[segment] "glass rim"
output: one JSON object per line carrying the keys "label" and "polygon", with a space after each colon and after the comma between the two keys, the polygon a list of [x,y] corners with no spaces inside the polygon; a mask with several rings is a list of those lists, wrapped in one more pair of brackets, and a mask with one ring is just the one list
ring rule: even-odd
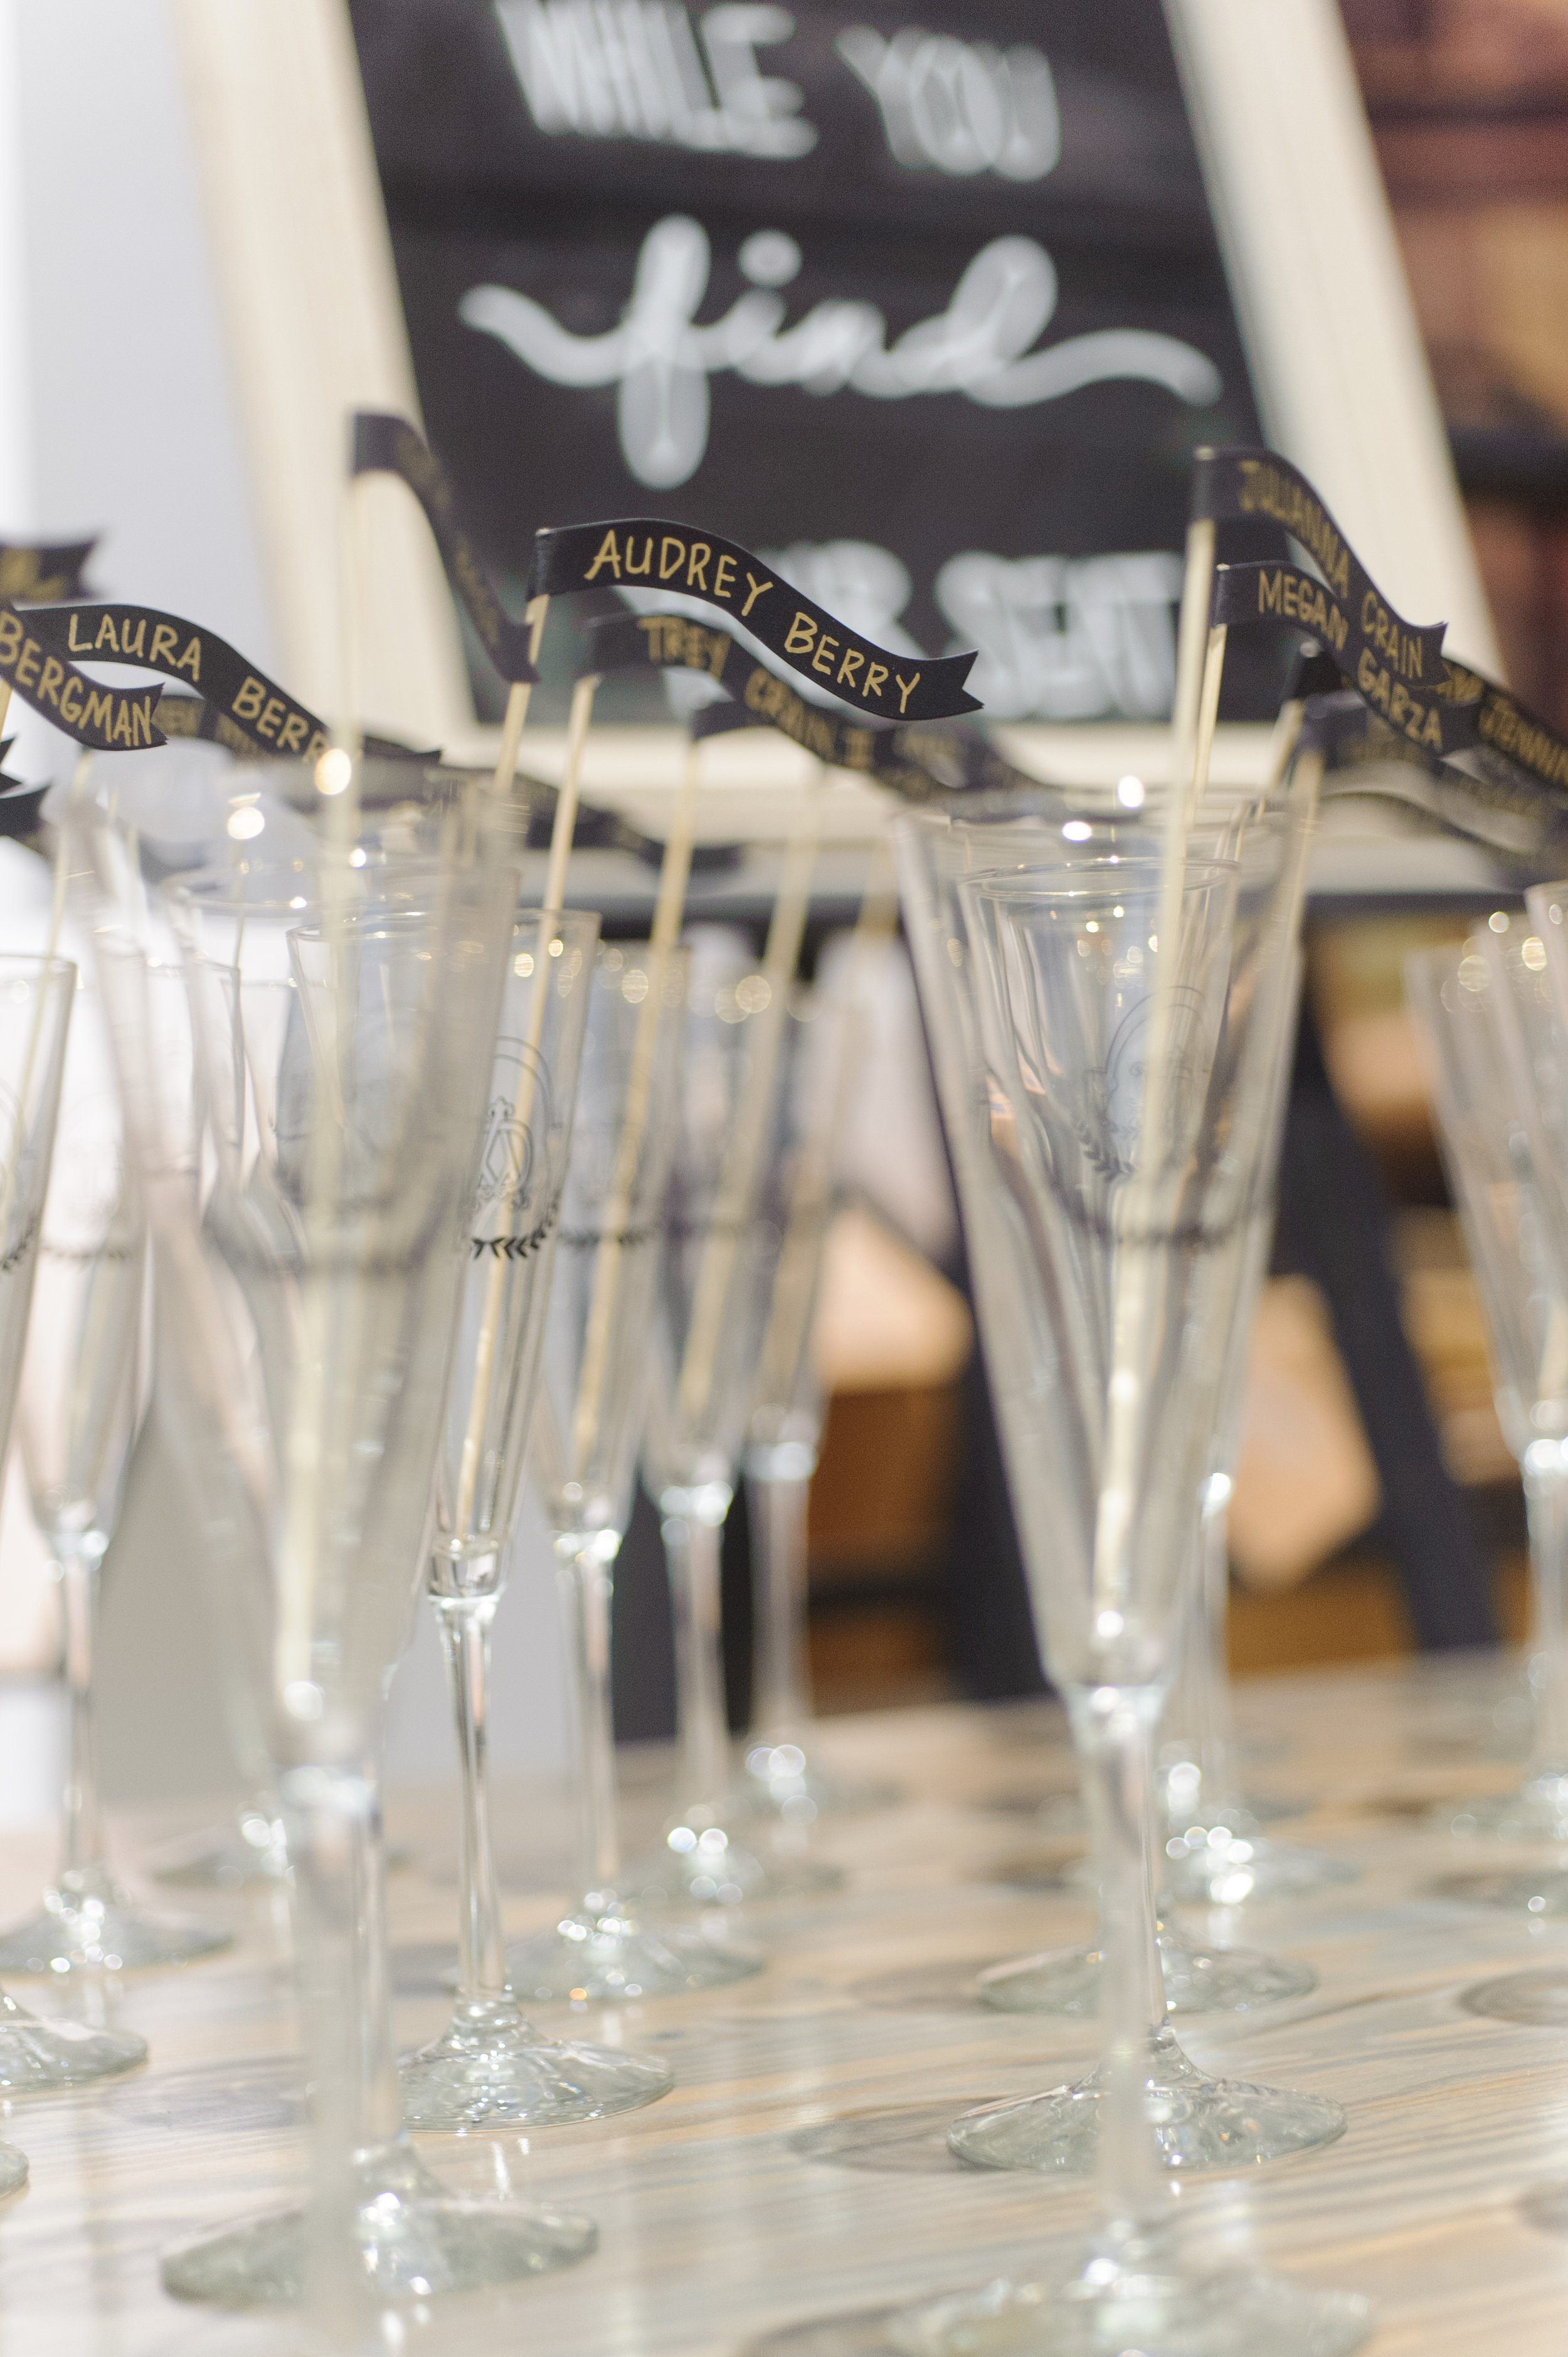
{"label": "glass rim", "polygon": [[[1164,864],[1156,859],[1120,860],[1110,858],[1073,863],[1037,863],[1034,867],[999,874],[980,872],[961,879],[962,884],[993,902],[1108,899],[1127,878],[1140,890],[1143,876],[1163,884]],[[1208,856],[1183,861],[1184,890],[1196,882],[1209,883],[1240,874],[1240,859]],[[1053,879],[1047,886],[1035,880],[1043,877]]]}
{"label": "glass rim", "polygon": [[[318,884],[324,866],[295,855],[274,861],[214,864],[172,875],[162,881],[159,893],[175,906],[216,913],[231,912],[250,917],[301,917],[319,901]],[[444,859],[436,853],[375,853],[356,867],[343,862],[337,871],[354,881],[390,877],[450,880],[470,877],[478,884],[491,885],[497,865]],[[571,909],[553,912],[551,919],[565,934],[598,921],[597,911]],[[296,888],[251,896],[242,889],[243,878],[274,877],[293,881]],[[543,919],[545,912],[538,906],[514,906],[514,922]],[[301,909],[299,884],[307,880],[311,887]],[[521,868],[509,863],[513,877],[521,885]]]}

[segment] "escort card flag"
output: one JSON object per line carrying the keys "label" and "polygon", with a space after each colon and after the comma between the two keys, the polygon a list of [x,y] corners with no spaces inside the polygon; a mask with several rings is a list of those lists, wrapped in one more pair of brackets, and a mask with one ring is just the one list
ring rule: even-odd
{"label": "escort card flag", "polygon": [[[216,634],[180,616],[120,601],[29,608],[27,625],[54,653],[157,673],[174,683],[176,693],[153,692],[155,726],[169,736],[198,737],[223,745],[242,758],[269,756],[312,760],[326,748],[330,737],[326,723]],[[439,757],[373,736],[363,737],[364,750],[376,759],[432,759]]]}
{"label": "escort card flag", "polygon": [[350,473],[355,479],[374,472],[396,475],[416,498],[425,516],[451,588],[496,671],[514,687],[536,683],[530,628],[508,616],[484,565],[458,520],[455,498],[445,470],[418,431],[406,418],[392,413],[360,411],[353,415]]}
{"label": "escort card flag", "polygon": [[1278,524],[1305,549],[1323,575],[1321,581],[1291,565],[1246,564],[1215,567],[1209,619],[1217,634],[1232,626],[1284,623],[1314,641],[1370,712],[1424,755],[1466,766],[1453,777],[1472,779],[1488,809],[1512,806],[1522,817],[1543,787],[1555,803],[1551,823],[1559,824],[1568,789],[1568,738],[1497,683],[1442,655],[1443,627],[1411,625],[1383,597],[1307,479],[1275,453],[1236,448],[1198,454],[1193,475],[1193,516],[1217,522],[1262,520]]}
{"label": "escort card flag", "polygon": [[724,691],[724,699],[701,706],[688,719],[693,739],[759,726],[773,727],[825,764],[872,778],[911,801],[924,801],[935,794],[1032,783],[993,752],[975,731],[859,722],[811,703],[727,632],[678,613],[608,616],[588,622],[588,668],[596,673],[650,668],[698,672]]}
{"label": "escort card flag", "polygon": [[17,605],[57,603],[86,595],[81,580],[82,569],[97,544],[96,536],[83,541],[65,544],[0,542],[0,597]]}
{"label": "escort card flag", "polygon": [[0,838],[17,839],[32,835],[38,829],[43,803],[47,796],[48,788],[28,788],[24,780],[8,776],[4,768],[15,740],[7,737],[0,740]]}
{"label": "escort card flag", "polygon": [[127,690],[108,687],[90,678],[57,650],[57,635],[43,618],[59,608],[29,608],[26,619],[7,602],[0,599],[0,679],[42,716],[81,745],[104,751],[145,749],[166,742],[153,717],[159,692],[156,686]]}
{"label": "escort card flag", "polygon": [[[33,608],[27,625],[54,654],[151,671],[199,694],[216,720],[226,722],[236,749],[310,759],[326,748],[329,736],[321,721],[215,633],[177,616],[118,600]],[[156,702],[158,690],[146,691]]]}
{"label": "escort card flag", "polygon": [[535,534],[530,594],[555,597],[596,588],[659,587],[721,608],[789,670],[832,693],[868,719],[906,722],[946,718],[982,708],[963,685],[976,658],[972,651],[933,660],[897,654],[863,637],[781,579],[754,554],[727,539],[658,520],[625,518],[575,526],[543,529]]}

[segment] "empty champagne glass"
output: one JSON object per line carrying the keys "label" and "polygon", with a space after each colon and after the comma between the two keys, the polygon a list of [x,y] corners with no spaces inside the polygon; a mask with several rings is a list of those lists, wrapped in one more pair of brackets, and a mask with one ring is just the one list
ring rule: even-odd
{"label": "empty champagne glass", "polygon": [[811,1700],[807,1648],[807,1511],[825,1411],[812,1344],[824,1250],[837,1182],[836,1162],[864,1051],[865,1013],[857,999],[864,984],[864,942],[852,945],[841,991],[798,992],[798,1011],[808,1018],[791,1033],[794,1047],[778,1098],[776,1135],[763,1171],[757,1213],[758,1351],[743,1462],[749,1522],[756,1625],[755,1687],[744,1774],[727,1803],[732,1813],[768,1815],[803,1825],[822,1811],[879,1806],[891,1797],[885,1789],[844,1782],[825,1773],[809,1749]]}
{"label": "empty champagne glass", "polygon": [[[1518,1790],[1444,1809],[1458,1832],[1517,1840],[1568,1842],[1568,1275],[1562,1200],[1568,1055],[1553,1007],[1542,938],[1527,920],[1500,914],[1469,942],[1407,960],[1407,996],[1425,1054],[1440,1146],[1485,1309],[1496,1406],[1506,1440],[1521,1468],[1528,1517],[1537,1652],[1530,1665],[1536,1719],[1528,1773]],[[1539,1876],[1503,1876],[1492,1896],[1544,1912]]]}
{"label": "empty champagne glass", "polygon": [[725,1985],[761,1968],[761,1958],[698,1929],[650,1921],[623,1889],[611,1700],[610,1631],[614,1565],[629,1516],[650,1372],[650,1351],[666,1193],[675,1130],[691,955],[629,942],[602,946],[596,960],[543,1351],[532,1480],[553,1536],[574,1706],[579,1823],[579,1888],[569,1909],[551,1929],[514,1945],[507,1956],[512,1986],[524,1995],[579,2001],[647,1997]]}
{"label": "empty champagne glass", "polygon": [[596,917],[525,915],[516,921],[486,1122],[458,1337],[436,1469],[435,1535],[428,1584],[446,1652],[457,1725],[463,1786],[458,1997],[446,2032],[402,2063],[404,2119],[413,2126],[441,2127],[582,2120],[640,2105],[669,2091],[667,2064],[613,2048],[542,2039],[509,1988],[489,1820],[487,1738],[490,1624],[504,1587],[530,1442],[596,946]]}
{"label": "empty champagne glass", "polygon": [[[1240,1428],[1248,1335],[1273,1227],[1274,1189],[1286,1107],[1300,970],[1295,922],[1309,814],[1300,797],[1254,815],[1246,831],[1266,898],[1267,915],[1257,931],[1259,979],[1277,1035],[1273,1052],[1257,1056],[1264,1073],[1265,1127],[1247,1216],[1221,1241],[1213,1297],[1231,1305],[1219,1377],[1219,1405],[1189,1527],[1192,1552],[1181,1587],[1178,1652],[1192,1650],[1196,1623],[1202,1618],[1201,1578],[1225,1576],[1223,1513],[1213,1468]],[[1261,1839],[1250,1819],[1226,1817],[1211,1784],[1212,1842],[1190,1814],[1181,1829],[1162,1833],[1155,1861],[1162,1910],[1155,1934],[1167,2009],[1176,2018],[1216,2011],[1240,2011],[1309,1993],[1317,1977],[1307,1964],[1238,1946],[1195,1946],[1170,1921],[1170,1906],[1185,1897],[1209,1897],[1209,1882],[1234,1901],[1248,1894],[1250,1873],[1298,1874],[1301,1887],[1349,1877],[1352,1870],[1315,1853]],[[1026,874],[1045,857],[1074,864],[1158,859],[1160,839],[1148,826],[1118,819],[1059,821],[1055,811],[1022,821],[1009,814],[972,826],[961,840],[964,873]],[[1096,1949],[1025,1957],[991,1966],[978,1980],[981,2000],[997,2010],[1078,2015],[1095,2010],[1101,1957]],[[1236,819],[1207,812],[1197,844],[1221,857],[1236,842]],[[1222,1847],[1230,1852],[1229,1878],[1203,1870]],[[1097,1867],[1091,1857],[1074,1878],[1091,1882]],[[964,920],[950,883],[955,927]],[[1058,1801],[1049,1805],[1053,1823],[1067,1813]]]}
{"label": "empty champagne glass", "polygon": [[31,1510],[48,1549],[61,1600],[70,1732],[59,1872],[37,1915],[0,1936],[0,1969],[48,1974],[181,1964],[224,1948],[229,1933],[160,1914],[126,1897],[109,1871],[100,1801],[93,1707],[93,1680],[101,1568],[117,1523],[129,1463],[145,1415],[151,1385],[148,1246],[141,1194],[126,1161],[101,1007],[86,980],[79,987],[68,1050],[55,1156],[46,1201],[16,1425]]}
{"label": "empty champagne glass", "polygon": [[1165,2171],[1240,2167],[1330,2140],[1345,2125],[1337,2104],[1302,2094],[1206,2079],[1182,2054],[1168,2027],[1154,1931],[1152,1744],[1174,1649],[1239,1272],[1230,1243],[1255,1204],[1284,974],[1271,932],[1283,920],[1294,938],[1297,905],[1277,893],[1280,846],[1269,830],[1239,826],[1229,856],[1156,861],[1117,854],[996,877],[964,871],[983,852],[966,825],[910,818],[897,825],[908,929],[966,1225],[978,1311],[1044,1658],[1068,1702],[1100,1867],[1104,2061],[1089,2082],[961,2118],[949,2139],[961,2158],[1058,2173],[1098,2167],[1102,2220],[1079,2267],[1051,2285],[994,2286],[904,2319],[901,2345],[931,2352],[1180,2349],[1187,2357],[1350,2350],[1366,2335],[1367,2309],[1240,2270],[1195,2270],[1165,2228]]}
{"label": "empty champagne glass", "polygon": [[[0,956],[0,1451],[9,1440],[18,1396],[78,974],[76,964],[59,957]],[[70,2022],[43,2021],[0,1992],[0,2088],[6,2095],[68,2088],[128,2069],[145,2058],[145,2041],[129,2033],[90,2029]],[[0,2195],[13,2192],[27,2180],[27,2161],[14,2147],[0,2144]]]}
{"label": "empty champagne glass", "polygon": [[[740,1839],[727,1805],[731,1781],[721,1623],[721,1534],[735,1492],[759,1345],[766,1244],[757,1215],[759,1184],[776,1127],[778,1100],[800,1036],[800,1017],[780,1002],[738,943],[709,936],[696,945],[692,971],[675,1148],[665,1212],[643,1463],[660,1513],[675,1623],[679,1729],[678,1809],[660,1853],[628,1868],[627,1880],[645,1900],[711,1906],[835,1884],[836,1872],[779,1846],[789,1827],[776,1830],[767,1854]],[[735,1172],[744,1163],[747,1183],[736,1189]]]}
{"label": "empty champagne glass", "polygon": [[[104,826],[82,828],[97,954],[133,1149],[146,1189],[168,1351],[171,1419],[239,1629],[234,1651],[253,1668],[286,1825],[314,2129],[308,2207],[240,2224],[165,2258],[163,2281],[176,2295],[236,2305],[297,2298],[308,2279],[317,2315],[344,2339],[363,2325],[367,2300],[431,2295],[534,2273],[585,2256],[596,2239],[586,2220],[452,2195],[418,2160],[404,2133],[392,2049],[377,1770],[385,1679],[404,1641],[424,1562],[431,1487],[466,1266],[503,985],[512,960],[518,875],[505,861],[362,861],[348,798],[331,802],[317,851],[274,867],[240,857],[231,871],[184,883],[172,902],[184,949],[192,1053],[167,1054],[153,1012],[125,849]],[[352,781],[336,753],[317,772],[329,793]]]}

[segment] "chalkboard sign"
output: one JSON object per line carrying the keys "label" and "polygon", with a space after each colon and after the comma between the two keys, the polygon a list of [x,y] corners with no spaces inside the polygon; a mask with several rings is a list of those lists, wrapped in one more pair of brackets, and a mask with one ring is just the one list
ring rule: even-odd
{"label": "chalkboard sign", "polygon": [[426,427],[497,571],[520,584],[535,527],[630,511],[701,523],[760,551],[788,577],[883,643],[909,653],[979,648],[972,685],[993,719],[1156,718],[1168,710],[1189,452],[1198,441],[1257,440],[1258,420],[1158,0],[353,0],[352,16]]}

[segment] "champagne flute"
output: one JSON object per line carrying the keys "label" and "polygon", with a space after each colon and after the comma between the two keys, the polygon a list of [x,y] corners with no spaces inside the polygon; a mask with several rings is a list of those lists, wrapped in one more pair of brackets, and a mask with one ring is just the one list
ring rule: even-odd
{"label": "champagne flute", "polygon": [[[722,1652],[720,1537],[735,1492],[759,1345],[766,1248],[757,1207],[765,1152],[750,1153],[774,1135],[779,1093],[800,1039],[800,1020],[732,938],[707,936],[694,945],[676,1144],[665,1214],[643,1465],[658,1505],[674,1614],[679,1727],[678,1808],[660,1853],[628,1868],[627,1882],[650,1903],[725,1906],[785,1890],[828,1889],[841,1878],[835,1871],[798,1854],[800,1828],[779,1827],[766,1855],[739,1839],[729,1806],[730,1753]],[[746,1151],[752,1182],[738,1198],[725,1189],[737,1145]],[[753,1119],[763,1126],[757,1142],[739,1135]]]}
{"label": "champagne flute", "polygon": [[[76,964],[60,957],[0,956],[0,1448],[10,1439],[21,1380],[78,976]],[[40,2019],[0,1991],[0,2090],[8,2095],[69,2088],[129,2069],[146,2058],[145,2041],[129,2033]],[[27,2159],[15,2147],[0,2143],[0,2196],[16,2191],[27,2179]]]}
{"label": "champagne flute", "polygon": [[725,1985],[759,1969],[761,1958],[698,1929],[649,1921],[623,1889],[610,1684],[610,1625],[615,1559],[627,1525],[646,1405],[663,1210],[674,1139],[691,953],[628,942],[602,946],[596,965],[542,1361],[532,1479],[553,1536],[575,1710],[579,1812],[579,1891],[553,1928],[514,1945],[507,1955],[511,1985],[525,1996],[578,2001],[647,1997]]}
{"label": "champagne flute", "polygon": [[749,1519],[757,1631],[755,1691],[743,1777],[729,1802],[730,1810],[805,1825],[824,1810],[854,1810],[884,1804],[890,1796],[885,1788],[843,1783],[824,1772],[807,1749],[812,1711],[807,1647],[807,1518],[825,1413],[812,1347],[823,1254],[833,1202],[837,1157],[865,1050],[865,1010],[860,1002],[867,942],[857,931],[840,990],[797,991],[793,1044],[777,1103],[776,1135],[763,1171],[757,1218],[758,1352],[743,1462]]}
{"label": "champagne flute", "polygon": [[[1543,931],[1501,912],[1463,947],[1436,950],[1406,961],[1406,988],[1431,1079],[1439,1143],[1486,1313],[1495,1404],[1505,1437],[1520,1468],[1527,1507],[1537,1652],[1530,1670],[1536,1706],[1530,1761],[1523,1782],[1513,1791],[1444,1808],[1457,1832],[1509,1841],[1568,1842],[1568,1227],[1563,1196],[1563,1125],[1568,1120],[1568,1043],[1553,1008]],[[1568,1905],[1568,1878],[1509,1872],[1469,1886],[1473,1895],[1548,1914]]]}
{"label": "champagne flute", "polygon": [[1282,963],[1270,971],[1271,926],[1295,927],[1296,906],[1277,897],[1279,843],[1239,830],[1228,858],[1204,848],[1179,865],[1117,854],[990,876],[970,828],[906,818],[897,829],[911,942],[966,1224],[975,1292],[1043,1655],[1068,1701],[1100,1864],[1104,2061],[1088,2083],[964,2116],[949,2137],[961,2158],[1069,2174],[1098,2166],[1102,2221],[1077,2269],[1050,2285],[996,2285],[905,2318],[899,2345],[936,2352],[1178,2347],[1194,2357],[1353,2349],[1369,2329],[1365,2303],[1319,2297],[1251,2272],[1195,2270],[1165,2224],[1164,2172],[1239,2165],[1324,2142],[1343,2130],[1343,2113],[1323,2099],[1208,2080],[1182,2055],[1166,2023],[1150,1870],[1153,1737],[1191,1565],[1191,1526],[1234,1308],[1238,1255],[1222,1248],[1251,1214],[1264,1145]]}
{"label": "champagne flute", "polygon": [[391,2035],[377,1761],[386,1676],[405,1637],[423,1561],[431,1483],[460,1302],[503,986],[512,956],[518,875],[502,860],[371,860],[354,837],[344,757],[332,755],[317,770],[332,801],[311,855],[185,880],[171,899],[184,950],[190,1051],[171,1055],[161,1035],[125,848],[104,825],[81,827],[95,944],[132,1149],[146,1192],[167,1331],[171,1415],[236,1627],[235,1654],[251,1667],[286,1823],[314,2126],[312,2193],[306,2208],[240,2224],[165,2257],[164,2282],[177,2296],[239,2305],[312,2297],[317,2315],[345,2340],[364,2324],[368,2300],[426,2297],[535,2273],[584,2257],[596,2242],[589,2221],[452,2195],[419,2161],[403,2132]]}
{"label": "champagne flute", "polygon": [[0,1935],[0,1968],[40,1975],[182,1964],[228,1946],[229,1933],[157,1913],[125,1896],[108,1867],[100,1799],[92,1691],[102,1565],[117,1525],[128,1468],[145,1416],[151,1387],[148,1248],[144,1204],[126,1159],[97,992],[80,984],[67,1058],[56,1150],[45,1207],[17,1422],[29,1500],[61,1597],[70,1734],[60,1870],[33,1918]]}
{"label": "champagne flute", "polygon": [[490,1625],[505,1584],[534,1410],[597,936],[596,916],[527,914],[516,920],[484,1135],[456,1351],[436,1469],[435,1537],[427,1582],[446,1652],[457,1725],[463,1786],[458,1995],[447,2029],[401,2064],[404,2118],[411,2126],[449,2128],[585,2120],[644,2104],[668,2092],[671,2076],[665,2062],[608,2047],[542,2039],[528,2021],[508,1981],[489,1815],[487,1747]]}

